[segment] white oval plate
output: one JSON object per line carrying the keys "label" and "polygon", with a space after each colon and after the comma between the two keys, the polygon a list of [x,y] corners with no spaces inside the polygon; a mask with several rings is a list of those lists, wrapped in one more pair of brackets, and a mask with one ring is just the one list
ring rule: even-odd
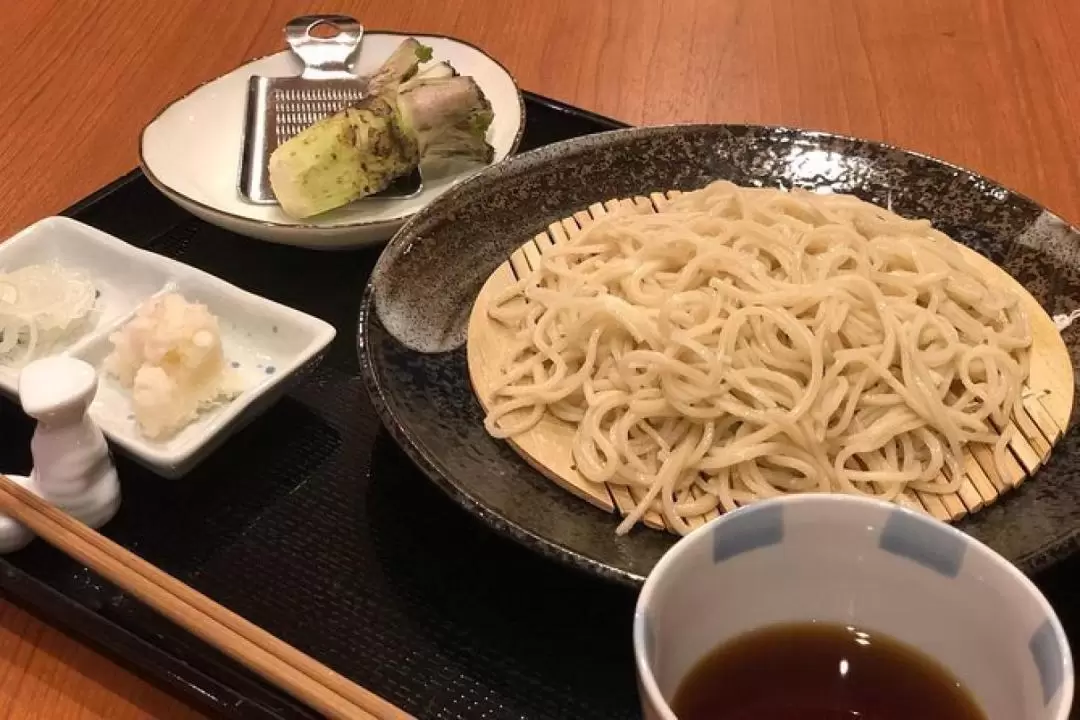
{"label": "white oval plate", "polygon": [[[140,141],[140,164],[148,179],[169,198],[194,215],[230,231],[271,242],[323,249],[358,247],[385,241],[413,214],[454,185],[482,168],[425,182],[422,192],[408,199],[364,199],[318,217],[298,220],[289,217],[276,205],[254,205],[242,200],[237,187],[242,148],[248,81],[252,75],[275,77],[299,75],[303,64],[288,50],[250,62],[201,86],[172,103],[144,128]],[[410,36],[433,48],[434,60],[448,61],[463,75],[473,76],[493,107],[494,119],[487,135],[497,162],[515,152],[524,128],[524,106],[515,80],[505,68],[481,50],[465,42],[441,36],[372,32],[365,33],[355,69],[360,76],[370,74],[388,57],[403,39]]]}

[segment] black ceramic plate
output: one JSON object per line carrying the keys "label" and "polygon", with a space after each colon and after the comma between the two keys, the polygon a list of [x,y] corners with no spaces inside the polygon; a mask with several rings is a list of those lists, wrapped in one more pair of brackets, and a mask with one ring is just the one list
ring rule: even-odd
{"label": "black ceramic plate", "polygon": [[[609,578],[638,584],[676,538],[641,526],[622,538],[613,533],[619,519],[585,503],[543,478],[504,443],[488,437],[482,426],[482,411],[469,386],[464,343],[468,312],[485,279],[518,246],[553,222],[598,201],[671,189],[692,190],[720,177],[744,185],[821,188],[852,193],[905,215],[931,218],[935,226],[991,258],[1024,284],[1052,315],[1080,309],[1080,234],[1037,204],[989,180],[940,161],[881,144],[815,132],[750,126],[675,126],[622,130],[566,141],[517,156],[473,177],[416,215],[390,242],[374,269],[362,305],[357,346],[367,386],[386,426],[419,467],[464,507],[500,531],[548,555]],[[1030,573],[1073,551],[1080,541],[1080,442],[1074,425],[1060,442],[1047,466],[1017,491],[960,525]],[[1080,326],[1064,332],[1075,367],[1080,349]]]}

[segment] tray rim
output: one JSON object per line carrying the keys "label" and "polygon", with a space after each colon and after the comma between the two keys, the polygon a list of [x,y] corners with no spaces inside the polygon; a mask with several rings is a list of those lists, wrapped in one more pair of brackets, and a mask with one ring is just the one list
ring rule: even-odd
{"label": "tray rim", "polygon": [[[319,717],[279,690],[259,679],[245,675],[229,661],[214,661],[214,676],[193,666],[170,650],[158,645],[95,608],[82,603],[14,565],[0,554],[0,597],[105,656],[128,671],[196,709],[213,717],[315,718]],[[568,117],[601,126],[602,130],[628,127],[627,123],[521,88],[520,93],[524,105],[537,105]],[[75,218],[139,179],[151,182],[138,166],[55,214]],[[211,647],[191,636],[192,642],[202,650],[213,652]],[[287,709],[283,711],[274,710],[270,702]]]}

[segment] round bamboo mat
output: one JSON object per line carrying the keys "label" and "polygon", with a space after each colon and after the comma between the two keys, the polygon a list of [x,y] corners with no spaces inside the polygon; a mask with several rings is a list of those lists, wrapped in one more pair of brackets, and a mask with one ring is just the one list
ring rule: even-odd
{"label": "round bamboo mat", "polygon": [[[988,283],[1009,288],[1019,296],[1031,322],[1033,340],[1030,374],[1023,396],[1022,409],[1014,413],[1008,428],[1013,431],[1004,472],[998,471],[988,446],[969,446],[961,464],[965,476],[958,493],[938,494],[908,490],[901,501],[907,506],[924,511],[943,521],[954,521],[985,508],[1033,475],[1048,460],[1051,450],[1067,428],[1073,403],[1074,379],[1070,355],[1054,323],[1035,298],[1001,268],[968,247],[958,243],[970,263],[981,270]],[[676,192],[598,203],[550,225],[547,230],[528,241],[490,275],[474,303],[468,327],[467,360],[473,389],[485,410],[506,351],[512,344],[512,331],[489,318],[488,305],[501,291],[529,273],[548,250],[572,237],[597,219],[614,212],[653,213],[680,193]],[[574,426],[546,414],[534,428],[507,441],[531,465],[562,488],[604,510],[625,516],[635,507],[642,491],[617,484],[598,484],[587,480],[575,470],[570,449],[574,433]],[[653,508],[642,519],[650,527],[667,531],[662,515]],[[693,528],[719,515],[718,509],[688,520]]]}

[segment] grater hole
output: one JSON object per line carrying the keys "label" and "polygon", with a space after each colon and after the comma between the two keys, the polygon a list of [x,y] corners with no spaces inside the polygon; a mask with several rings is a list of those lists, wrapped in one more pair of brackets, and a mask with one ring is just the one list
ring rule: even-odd
{"label": "grater hole", "polygon": [[334,23],[326,21],[319,21],[308,27],[308,36],[321,39],[331,39],[341,34],[341,31]]}

